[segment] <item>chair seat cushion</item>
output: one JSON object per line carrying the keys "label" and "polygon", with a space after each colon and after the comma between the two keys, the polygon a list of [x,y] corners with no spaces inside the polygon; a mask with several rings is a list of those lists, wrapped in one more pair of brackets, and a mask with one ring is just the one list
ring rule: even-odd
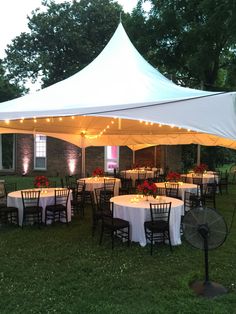
{"label": "chair seat cushion", "polygon": [[8,213],[9,212],[18,212],[18,208],[16,207],[10,207],[4,206],[6,207],[0,207],[0,212]]}
{"label": "chair seat cushion", "polygon": [[35,213],[42,212],[43,211],[42,207],[38,206],[40,207],[34,206],[28,206],[24,209],[25,213]]}
{"label": "chair seat cushion", "polygon": [[55,204],[57,205],[53,204],[55,205],[47,205],[46,207],[46,211],[50,211],[54,212],[61,211],[65,211],[66,209],[66,207],[62,204]]}
{"label": "chair seat cushion", "polygon": [[146,228],[154,232],[162,232],[166,230],[168,230],[168,222],[163,220],[158,220],[160,221],[151,222],[153,221],[147,221],[144,223],[145,227]]}
{"label": "chair seat cushion", "polygon": [[106,225],[107,225],[115,230],[116,229],[120,229],[124,228],[129,227],[129,222],[125,220],[118,218],[113,218],[113,222],[112,224],[112,219],[106,220]]}

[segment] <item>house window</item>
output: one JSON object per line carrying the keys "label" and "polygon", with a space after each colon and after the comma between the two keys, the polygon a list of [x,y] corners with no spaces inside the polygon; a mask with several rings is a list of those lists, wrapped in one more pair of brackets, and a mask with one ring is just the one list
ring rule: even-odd
{"label": "house window", "polygon": [[34,164],[34,169],[41,170],[46,170],[46,136],[38,134],[36,134],[35,137],[35,145]]}
{"label": "house window", "polygon": [[15,158],[15,136],[12,134],[0,134],[0,170],[4,171],[5,170],[14,170]]}
{"label": "house window", "polygon": [[119,146],[105,146],[105,171],[108,172],[113,172],[114,170],[119,168]]}

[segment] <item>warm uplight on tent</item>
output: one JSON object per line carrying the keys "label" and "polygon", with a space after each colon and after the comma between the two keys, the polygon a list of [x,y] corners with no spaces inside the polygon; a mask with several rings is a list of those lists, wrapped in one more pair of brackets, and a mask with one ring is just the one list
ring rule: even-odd
{"label": "warm uplight on tent", "polygon": [[146,121],[145,124],[146,125],[150,124]]}
{"label": "warm uplight on tent", "polygon": [[9,120],[5,120],[5,123],[8,124],[11,122]]}
{"label": "warm uplight on tent", "polygon": [[74,119],[76,117],[72,116],[71,115],[71,119]]}
{"label": "warm uplight on tent", "polygon": [[159,127],[162,127],[162,124],[159,124]]}
{"label": "warm uplight on tent", "polygon": [[173,128],[176,126],[172,125],[169,127]]}
{"label": "warm uplight on tent", "polygon": [[50,118],[47,118],[46,121],[49,122],[50,122]]}
{"label": "warm uplight on tent", "polygon": [[36,121],[38,120],[34,119],[34,123],[38,122]]}
{"label": "warm uplight on tent", "polygon": [[188,129],[186,130],[189,132],[192,130]]}
{"label": "warm uplight on tent", "polygon": [[111,124],[114,124],[114,121],[112,119]]}
{"label": "warm uplight on tent", "polygon": [[59,121],[62,121],[63,120],[62,117],[59,117]]}
{"label": "warm uplight on tent", "polygon": [[108,124],[106,128],[109,129],[110,127]]}
{"label": "warm uplight on tent", "polygon": [[21,118],[20,123],[23,123],[23,119],[22,120]]}
{"label": "warm uplight on tent", "polygon": [[140,120],[138,121],[141,123],[144,121]]}

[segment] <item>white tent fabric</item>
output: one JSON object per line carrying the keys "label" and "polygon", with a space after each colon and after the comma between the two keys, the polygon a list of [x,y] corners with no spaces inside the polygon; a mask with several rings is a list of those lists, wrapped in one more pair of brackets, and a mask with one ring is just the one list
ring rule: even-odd
{"label": "white tent fabric", "polygon": [[[81,71],[71,77],[38,92],[9,101],[0,104],[0,133],[40,133],[66,140],[79,146],[130,145],[135,149],[135,145],[182,144],[197,143],[207,145],[218,145],[236,148],[236,93],[215,93],[180,87],[166,78],[157,70],[144,60],[132,44],[127,35],[121,23],[108,44],[96,59]],[[139,123],[140,118],[145,122]]]}

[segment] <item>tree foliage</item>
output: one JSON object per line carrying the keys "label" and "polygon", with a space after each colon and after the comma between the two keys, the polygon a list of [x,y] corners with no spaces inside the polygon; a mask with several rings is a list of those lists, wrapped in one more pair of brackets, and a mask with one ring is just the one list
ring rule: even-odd
{"label": "tree foliage", "polygon": [[4,102],[5,101],[10,100],[19,96],[22,94],[23,90],[16,85],[15,84],[11,84],[8,79],[4,72],[4,70],[1,63],[1,59],[0,61],[0,102]]}
{"label": "tree foliage", "polygon": [[7,56],[5,60],[5,65],[10,71],[12,79],[17,77],[17,81],[25,82],[29,77],[34,81],[41,77],[44,87],[64,79],[70,76],[80,70],[93,60],[101,51],[111,37],[119,22],[119,16],[122,9],[118,3],[114,3],[110,0],[82,0],[76,1],[57,4],[53,1],[44,1],[43,3],[45,10],[36,9],[28,20],[29,33],[22,33],[17,37],[13,41],[6,50]]}
{"label": "tree foliage", "polygon": [[150,0],[152,6],[147,23],[147,29],[152,33],[149,37],[152,46],[149,56],[151,63],[158,65],[166,72],[172,75],[172,78],[186,86],[201,87],[205,89],[211,90],[236,86],[236,80],[233,78],[236,70],[236,57],[235,53],[236,33],[236,2],[229,0],[222,1],[218,0]]}

